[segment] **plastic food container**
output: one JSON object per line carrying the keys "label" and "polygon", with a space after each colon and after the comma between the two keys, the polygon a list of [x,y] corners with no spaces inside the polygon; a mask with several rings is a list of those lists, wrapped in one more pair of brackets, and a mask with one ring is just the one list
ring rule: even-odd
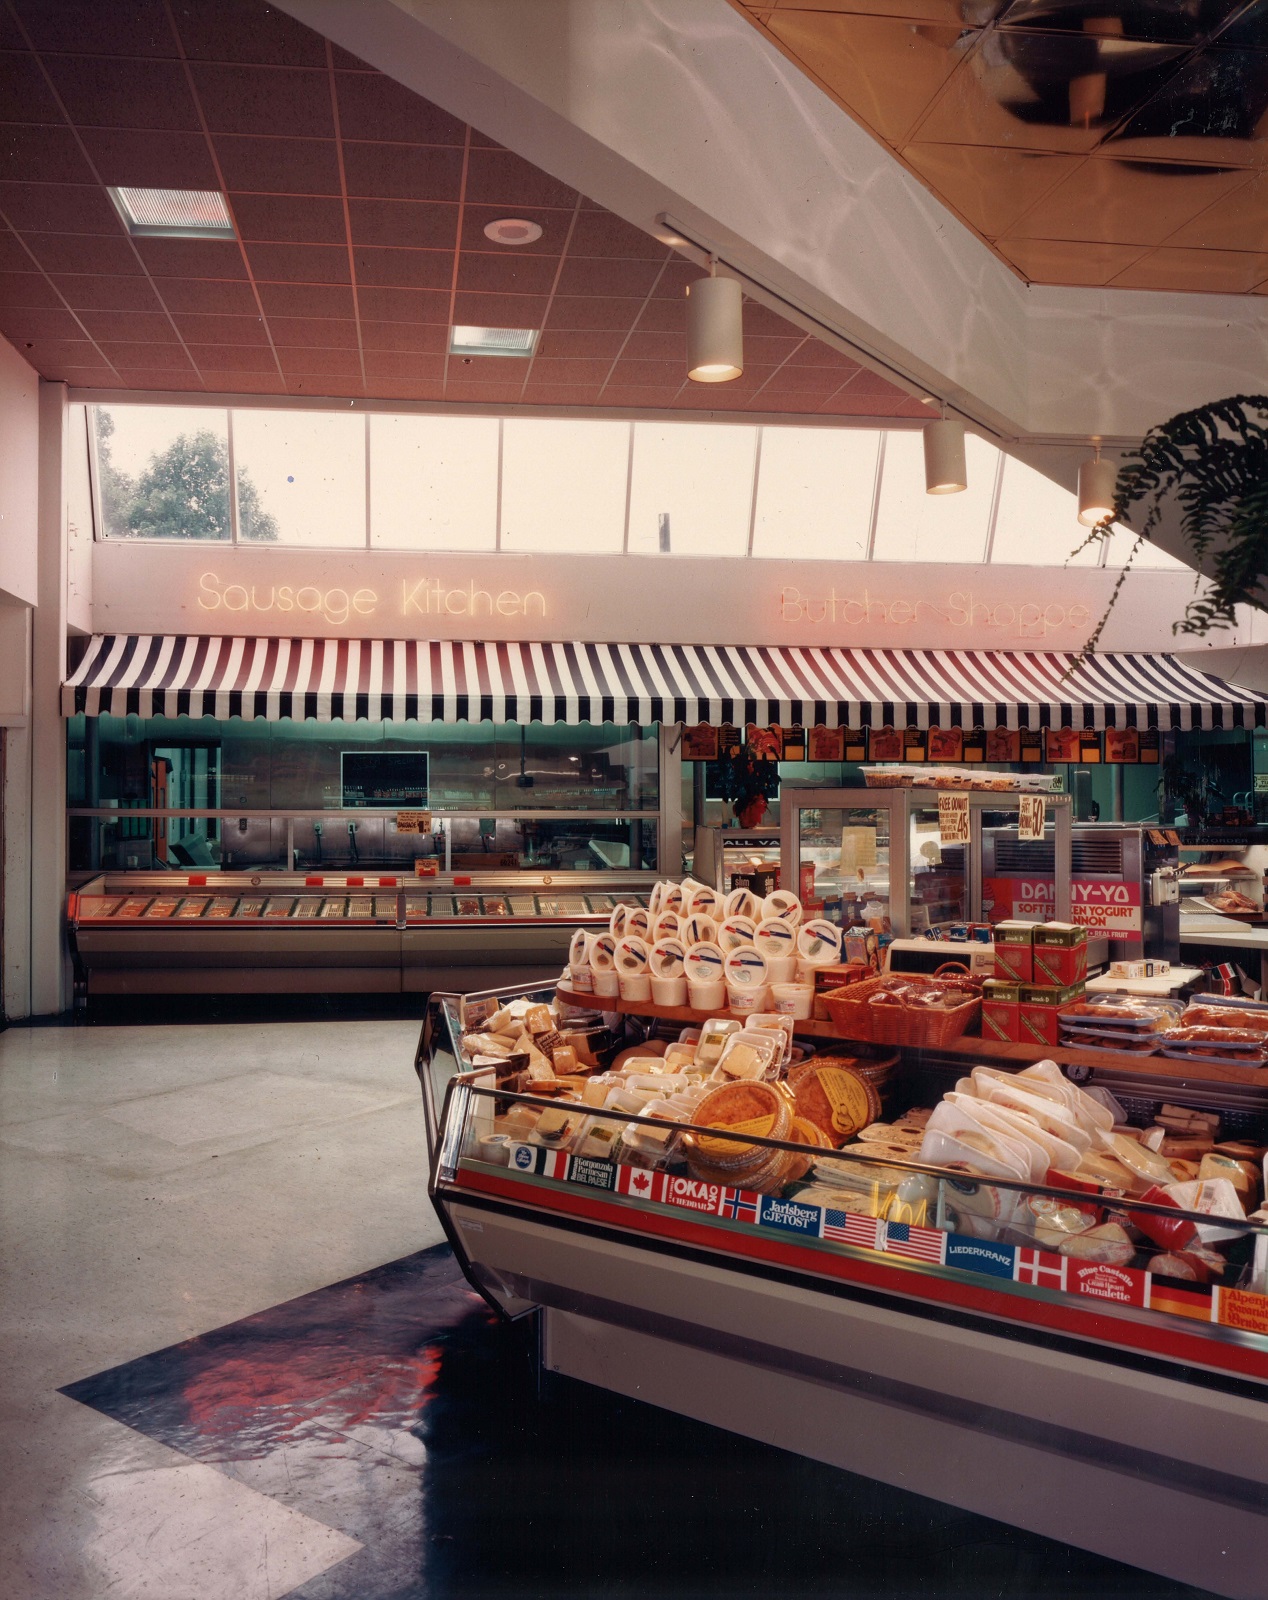
{"label": "plastic food container", "polygon": [[722,901],[722,912],[725,917],[738,916],[746,918],[756,923],[763,915],[763,900],[746,886],[741,885],[730,892]]}
{"label": "plastic food container", "polygon": [[655,914],[649,917],[648,938],[655,942],[668,938],[675,938],[679,936],[681,919],[677,912],[662,906]]}
{"label": "plastic food container", "polygon": [[789,1016],[798,1020],[807,1020],[811,1018],[813,1010],[814,990],[812,985],[793,982],[773,984],[770,987],[771,999],[777,1013]]}
{"label": "plastic food container", "polygon": [[753,919],[745,915],[727,914],[718,926],[717,941],[724,951],[729,952],[743,945],[752,945],[756,928]]}
{"label": "plastic food container", "polygon": [[652,1000],[658,1005],[683,1006],[687,1004],[688,985],[684,967],[685,947],[680,939],[674,937],[658,940],[649,951],[648,964]]}
{"label": "plastic food container", "polygon": [[803,912],[798,896],[790,890],[777,889],[764,899],[763,906],[763,919],[777,918],[795,925],[801,923]]}
{"label": "plastic food container", "polygon": [[726,1002],[726,988],[723,952],[716,943],[699,943],[688,947],[683,962],[688,983],[689,1003],[695,1009],[716,1010],[722,1008]]}
{"label": "plastic food container", "polygon": [[610,933],[600,933],[591,940],[590,959],[593,976],[593,991],[596,996],[615,996],[619,994],[619,977],[615,965],[615,954],[616,938]]}
{"label": "plastic food container", "polygon": [[765,959],[755,947],[745,944],[733,949],[725,956],[723,968],[731,1010],[737,1013],[752,1013],[762,1010],[767,1000],[767,967]]}
{"label": "plastic food container", "polygon": [[709,914],[692,912],[681,919],[680,930],[687,945],[708,944],[717,946],[718,930],[716,922]]}
{"label": "plastic food container", "polygon": [[768,979],[771,983],[784,983],[793,981],[796,972],[797,952],[795,926],[782,918],[765,917],[757,926],[754,935],[754,946],[766,959]]}
{"label": "plastic food container", "polygon": [[842,933],[840,927],[821,918],[814,918],[802,924],[797,931],[797,954],[811,967],[832,965],[840,962]]}
{"label": "plastic food container", "polygon": [[689,902],[684,892],[684,913],[689,914],[699,914],[716,919],[722,913],[722,898],[718,891],[709,885],[697,884],[693,890]]}
{"label": "plastic food container", "polygon": [[648,970],[648,949],[644,940],[637,935],[627,934],[616,941],[615,964],[618,976],[620,997],[627,1001],[649,1000],[651,996],[651,982]]}

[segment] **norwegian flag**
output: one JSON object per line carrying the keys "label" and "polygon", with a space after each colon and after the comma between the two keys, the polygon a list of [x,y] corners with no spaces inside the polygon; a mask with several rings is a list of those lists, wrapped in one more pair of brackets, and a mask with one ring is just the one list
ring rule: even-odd
{"label": "norwegian flag", "polygon": [[1015,1282],[1053,1289],[1067,1290],[1069,1259],[1039,1250],[1017,1249],[1014,1265],[1014,1278]]}
{"label": "norwegian flag", "polygon": [[741,1190],[726,1189],[723,1195],[720,1210],[722,1216],[735,1220],[754,1224],[758,1222],[760,1207],[760,1197]]}
{"label": "norwegian flag", "polygon": [[659,1198],[658,1191],[662,1175],[632,1165],[624,1164],[617,1167],[615,1191],[645,1201],[652,1201]]}
{"label": "norwegian flag", "polygon": [[880,1224],[876,1218],[834,1209],[826,1209],[823,1213],[821,1237],[826,1240],[873,1250],[880,1248],[878,1237]]}
{"label": "norwegian flag", "polygon": [[883,1226],[882,1247],[884,1251],[927,1262],[942,1264],[944,1260],[946,1237],[940,1230],[923,1227],[912,1224],[887,1222]]}

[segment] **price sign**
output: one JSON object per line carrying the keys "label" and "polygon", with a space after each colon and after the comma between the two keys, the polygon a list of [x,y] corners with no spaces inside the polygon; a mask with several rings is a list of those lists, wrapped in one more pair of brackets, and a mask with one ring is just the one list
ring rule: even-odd
{"label": "price sign", "polygon": [[969,822],[969,796],[965,793],[939,794],[939,837],[941,845],[968,844],[970,839]]}
{"label": "price sign", "polygon": [[404,811],[396,813],[396,830],[398,834],[415,834],[430,833],[432,829],[432,814],[428,811]]}
{"label": "price sign", "polygon": [[1044,837],[1046,814],[1046,803],[1043,796],[1026,794],[1020,798],[1018,837],[1020,841],[1042,841]]}

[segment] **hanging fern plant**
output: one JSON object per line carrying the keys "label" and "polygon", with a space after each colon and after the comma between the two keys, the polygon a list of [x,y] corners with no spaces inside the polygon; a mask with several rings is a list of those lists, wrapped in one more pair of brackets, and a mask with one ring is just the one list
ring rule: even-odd
{"label": "hanging fern plant", "polygon": [[[1096,647],[1138,550],[1154,533],[1165,510],[1172,502],[1180,508],[1180,531],[1196,568],[1203,570],[1210,587],[1199,590],[1172,631],[1201,637],[1213,629],[1235,626],[1237,606],[1248,604],[1268,608],[1268,396],[1232,396],[1177,415],[1149,431],[1138,449],[1124,458],[1117,480],[1113,513],[1090,531],[1082,545],[1109,537],[1115,520],[1135,527],[1137,538],[1103,615],[1084,649],[1086,654]],[[1145,507],[1144,521],[1131,523],[1132,511]]]}

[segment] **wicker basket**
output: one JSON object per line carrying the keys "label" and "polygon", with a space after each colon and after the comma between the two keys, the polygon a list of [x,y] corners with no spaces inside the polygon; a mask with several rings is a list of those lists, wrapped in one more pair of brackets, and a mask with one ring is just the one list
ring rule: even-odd
{"label": "wicker basket", "polygon": [[876,977],[836,989],[826,991],[818,997],[825,1004],[834,1027],[843,1039],[871,1043],[875,1037],[872,1030],[872,1016],[878,1008],[868,1005],[869,997],[892,983],[888,977]]}
{"label": "wicker basket", "polygon": [[873,1006],[873,1041],[900,1046],[937,1049],[953,1042],[980,1018],[981,1000],[975,998],[951,1009],[937,1010],[912,1006],[900,998],[898,1005]]}
{"label": "wicker basket", "polygon": [[[913,975],[904,979],[892,974],[827,992],[821,996],[833,1023],[843,1039],[897,1046],[936,1048],[956,1040],[980,1017],[980,980],[969,975],[958,963],[946,963],[931,977]],[[960,989],[974,991],[974,998],[948,1010],[929,1010],[904,1003],[882,1006],[870,1004],[872,996],[903,982],[929,989]]]}

